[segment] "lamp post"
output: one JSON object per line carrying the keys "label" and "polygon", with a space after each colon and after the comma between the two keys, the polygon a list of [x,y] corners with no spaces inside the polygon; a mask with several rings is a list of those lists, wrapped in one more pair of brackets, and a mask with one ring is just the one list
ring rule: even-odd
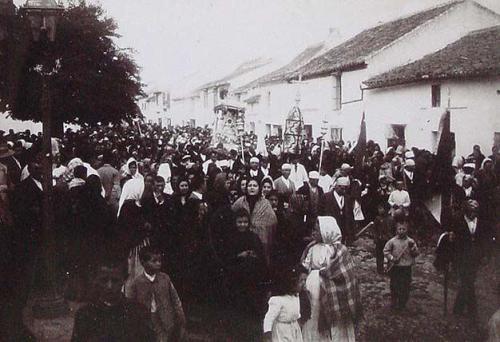
{"label": "lamp post", "polygon": [[[57,63],[48,63],[46,58],[35,68],[42,77],[42,87],[41,106],[43,129],[43,188],[42,241],[41,252],[35,269],[41,276],[40,281],[35,287],[33,307],[33,315],[37,318],[46,318],[57,317],[67,312],[67,306],[63,298],[59,293],[56,282],[55,261],[55,248],[54,215],[52,203],[52,156],[51,131],[52,127],[51,106],[50,79],[57,71]],[[21,13],[29,22],[34,42],[40,45],[44,52],[44,56],[48,57],[47,53],[49,45],[54,42],[58,17],[65,9],[54,0],[27,0],[25,5],[21,7]]]}

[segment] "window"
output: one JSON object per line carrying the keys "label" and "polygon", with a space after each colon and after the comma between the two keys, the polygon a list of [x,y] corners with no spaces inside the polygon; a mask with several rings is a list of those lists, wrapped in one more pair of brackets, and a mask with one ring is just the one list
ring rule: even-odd
{"label": "window", "polygon": [[162,126],[162,118],[158,118],[158,123],[161,128]]}
{"label": "window", "polygon": [[388,147],[392,146],[395,147],[399,145],[404,146],[405,146],[405,131],[406,125],[398,124],[391,124],[393,125],[389,125],[387,134],[386,135],[387,141],[387,145]]}
{"label": "window", "polygon": [[164,103],[164,107],[167,107],[165,108],[170,109],[171,104],[171,100],[170,93],[166,93],[166,95]]}
{"label": "window", "polygon": [[195,123],[195,119],[190,119],[189,122],[189,126],[194,128],[195,127],[196,127]]}
{"label": "window", "polygon": [[208,108],[208,90],[204,90],[203,95],[203,100],[204,108]]}
{"label": "window", "polygon": [[270,124],[266,124],[266,134],[267,136],[271,136],[271,126]]}
{"label": "window", "polygon": [[332,97],[333,111],[337,111],[341,109],[341,76],[339,75],[334,75],[333,78]]}
{"label": "window", "polygon": [[251,122],[249,123],[250,129],[250,131],[254,133],[255,133],[255,129],[256,127],[255,122]]}
{"label": "window", "polygon": [[268,91],[267,94],[267,104],[269,108],[271,105],[271,91]]}
{"label": "window", "polygon": [[495,132],[494,135],[494,143],[493,143],[495,147],[499,150],[500,150],[500,132]]}
{"label": "window", "polygon": [[431,103],[432,107],[440,107],[441,105],[441,85],[432,85],[431,88]]}
{"label": "window", "polygon": [[218,100],[219,95],[218,97],[218,91],[219,90],[215,89],[213,91],[213,98],[214,106],[218,105],[219,101]]}
{"label": "window", "polygon": [[338,142],[342,140],[342,128],[331,128],[331,140],[335,142]]}
{"label": "window", "polygon": [[280,125],[273,125],[272,130],[272,136],[276,136],[281,137],[282,135],[282,126]]}

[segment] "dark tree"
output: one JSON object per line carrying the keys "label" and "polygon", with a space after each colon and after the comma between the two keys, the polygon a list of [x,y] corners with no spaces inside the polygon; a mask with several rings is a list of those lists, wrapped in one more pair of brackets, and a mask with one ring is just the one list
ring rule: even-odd
{"label": "dark tree", "polygon": [[115,123],[136,117],[139,111],[135,102],[136,98],[142,95],[142,86],[138,74],[139,70],[128,50],[118,49],[113,40],[119,36],[116,32],[117,27],[113,19],[105,17],[102,7],[81,1],[75,4],[70,4],[58,21],[56,41],[52,43],[31,42],[26,21],[18,15],[11,26],[15,27],[14,33],[8,36],[9,43],[1,45],[7,49],[7,76],[3,78],[5,71],[0,71],[0,77],[7,80],[6,84],[0,85],[0,111],[9,110],[13,118],[24,120],[29,119],[36,121],[41,121],[40,103],[42,88],[42,80],[38,69],[43,63],[45,70],[56,71],[49,77],[51,93],[52,115],[57,132],[62,132],[62,123],[85,123],[93,125],[99,122],[106,123]]}

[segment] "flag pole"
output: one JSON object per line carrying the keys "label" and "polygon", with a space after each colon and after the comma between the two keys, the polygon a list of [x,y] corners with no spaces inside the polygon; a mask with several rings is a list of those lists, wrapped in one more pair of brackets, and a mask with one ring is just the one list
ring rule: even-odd
{"label": "flag pole", "polygon": [[324,147],[324,137],[322,137],[321,142],[320,151],[320,155],[319,168],[318,172],[321,173],[323,157]]}

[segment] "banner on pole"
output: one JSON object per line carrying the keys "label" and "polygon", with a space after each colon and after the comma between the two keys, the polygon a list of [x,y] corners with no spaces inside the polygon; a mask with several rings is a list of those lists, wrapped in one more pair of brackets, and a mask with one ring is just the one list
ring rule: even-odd
{"label": "banner on pole", "polygon": [[294,106],[289,113],[286,120],[285,125],[284,138],[283,147],[285,152],[289,153],[300,154],[302,142],[304,138],[304,125],[302,115],[300,110],[298,106]]}

